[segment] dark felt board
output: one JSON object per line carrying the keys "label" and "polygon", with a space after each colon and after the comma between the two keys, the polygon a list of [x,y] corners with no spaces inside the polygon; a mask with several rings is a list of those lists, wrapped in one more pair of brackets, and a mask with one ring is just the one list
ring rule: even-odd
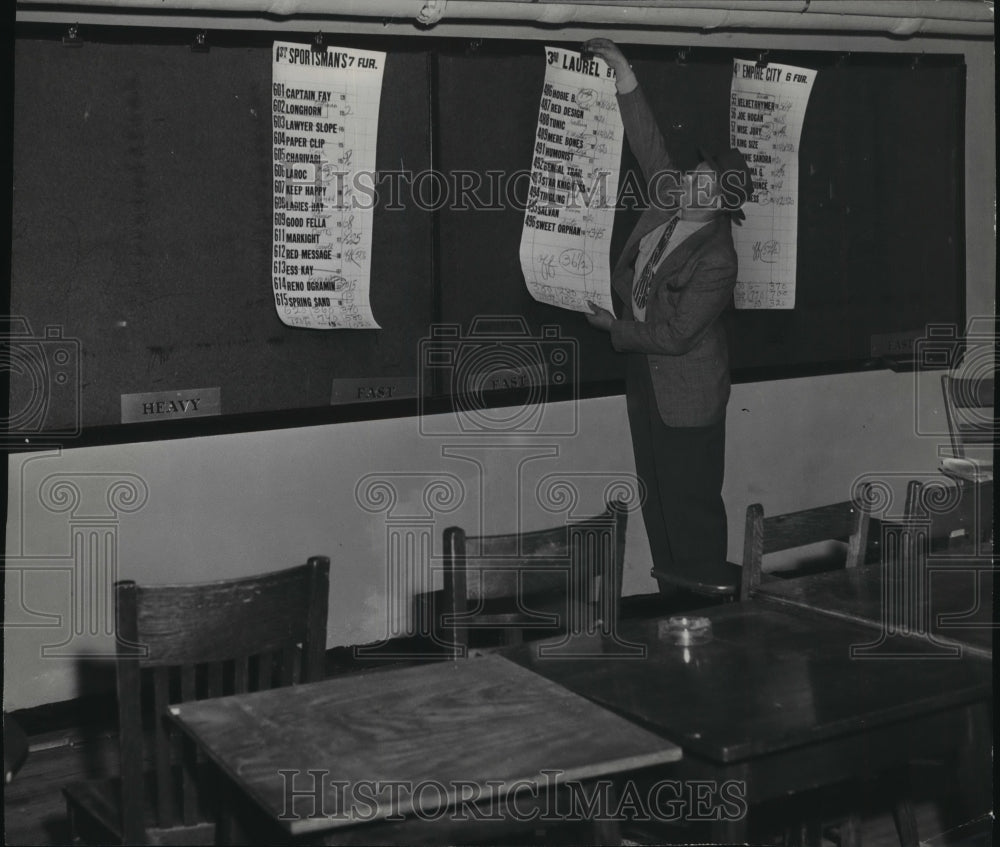
{"label": "dark felt board", "polygon": [[474,195],[486,207],[477,211],[447,207],[440,212],[442,309],[444,320],[461,324],[469,334],[477,316],[514,314],[524,318],[528,336],[547,342],[543,327],[558,326],[558,335],[551,340],[568,339],[577,359],[574,365],[582,381],[616,380],[624,376],[623,359],[612,351],[606,333],[592,329],[581,314],[537,302],[528,292],[520,266],[519,251],[545,64],[540,46],[520,45],[524,52],[480,51],[474,54],[445,54],[438,57],[437,90],[440,113],[436,150],[438,167],[445,172],[479,174],[483,185]]}
{"label": "dark felt board", "polygon": [[[956,56],[913,62],[913,57],[791,53],[769,56],[771,61],[818,69],[800,139],[797,295],[795,310],[730,310],[726,317],[730,329],[732,369],[737,380],[864,367],[872,358],[872,336],[923,330],[927,323],[964,322],[963,160],[964,66]],[[440,101],[461,118],[443,124],[437,136],[441,167],[517,172],[529,168],[545,63],[541,46],[522,45],[488,45],[473,54],[442,56],[438,64]],[[452,248],[442,259],[443,304],[450,319],[467,322],[479,311],[511,310],[527,316],[533,329],[554,321],[579,340],[582,378],[599,380],[617,373],[621,362],[610,350],[606,336],[590,330],[579,315],[534,302],[523,285],[517,254],[523,211],[510,208],[502,212],[442,214],[441,228]],[[649,97],[677,164],[685,169],[697,165],[697,148],[720,149],[729,144],[729,101],[733,57],[757,58],[746,53],[707,49],[678,63],[675,49],[624,46]],[[640,212],[621,207],[616,215],[611,261],[615,259]],[[637,165],[626,144],[619,195],[622,202],[630,172],[641,186]]]}
{"label": "dark felt board", "polygon": [[[121,394],[219,386],[224,415],[329,405],[333,378],[413,376],[417,345],[431,323],[434,300],[430,261],[431,214],[414,207],[388,211],[376,206],[372,242],[372,309],[383,330],[303,330],[282,324],[271,295],[272,201],[271,38],[249,46],[215,46],[207,53],[193,53],[187,44],[89,41],[79,48],[65,48],[58,40],[20,39],[16,45],[15,144],[12,314],[27,317],[36,336],[48,325],[61,325],[65,336],[79,341],[83,427],[119,423]],[[395,51],[386,58],[380,114],[377,169],[430,166],[428,54]],[[52,408],[53,422],[73,410]],[[14,395],[12,410],[28,402]]]}
{"label": "dark felt board", "polygon": [[[404,192],[403,208],[386,209],[387,194],[381,192],[373,231],[372,304],[383,330],[301,330],[280,323],[271,298],[271,217],[270,34],[234,35],[205,54],[163,37],[93,40],[75,50],[52,33],[16,41],[12,313],[27,318],[36,337],[52,324],[79,343],[84,428],[118,423],[121,394],[220,386],[224,415],[326,407],[334,378],[421,377],[420,342],[433,322],[458,324],[466,337],[479,317],[519,314],[534,339],[549,325],[576,345],[581,394],[618,389],[623,364],[603,334],[590,329],[582,315],[539,304],[527,292],[517,258],[524,206],[532,145],[544,69],[542,44],[423,39],[385,41],[338,39],[338,44],[388,50],[380,113],[377,168],[418,172],[432,166],[445,173],[502,171],[503,194],[490,209],[424,208]],[[730,311],[732,362],[736,380],[855,369],[870,363],[872,335],[921,330],[927,322],[962,324],[964,317],[963,149],[964,67],[958,57],[927,57],[911,66],[911,57],[788,53],[769,59],[818,69],[800,143],[798,281],[795,311]],[[682,64],[673,48],[626,47],[681,166],[692,166],[696,147],[727,144],[731,64],[734,51],[698,50]],[[616,216],[612,257],[619,251],[638,213],[621,208]],[[57,428],[76,400],[53,394],[47,422]],[[626,145],[622,185],[637,167]],[[436,391],[449,394],[449,381],[436,373]],[[26,402],[13,394],[12,410]]]}

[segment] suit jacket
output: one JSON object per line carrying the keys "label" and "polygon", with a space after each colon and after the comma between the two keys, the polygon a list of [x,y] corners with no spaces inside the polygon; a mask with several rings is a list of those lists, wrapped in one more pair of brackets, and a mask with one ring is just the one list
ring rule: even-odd
{"label": "suit jacket", "polygon": [[659,413],[665,425],[678,427],[705,426],[716,422],[724,415],[730,392],[730,380],[726,331],[720,316],[731,302],[737,274],[737,259],[732,239],[730,219],[722,214],[684,240],[662,261],[651,282],[645,321],[635,321],[632,311],[632,288],[640,239],[676,213],[676,197],[664,193],[673,183],[668,180],[656,180],[652,177],[673,167],[654,116],[640,87],[618,98],[628,140],[652,192],[659,188],[661,194],[641,216],[612,272],[612,286],[625,303],[622,317],[611,325],[611,341],[616,351],[646,354]]}

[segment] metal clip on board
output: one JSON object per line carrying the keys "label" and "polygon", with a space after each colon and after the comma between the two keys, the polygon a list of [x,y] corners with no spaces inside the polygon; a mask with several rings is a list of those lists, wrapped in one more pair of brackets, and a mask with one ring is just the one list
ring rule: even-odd
{"label": "metal clip on board", "polygon": [[84,42],[79,35],[79,24],[69,25],[66,35],[61,39],[64,47],[82,47]]}

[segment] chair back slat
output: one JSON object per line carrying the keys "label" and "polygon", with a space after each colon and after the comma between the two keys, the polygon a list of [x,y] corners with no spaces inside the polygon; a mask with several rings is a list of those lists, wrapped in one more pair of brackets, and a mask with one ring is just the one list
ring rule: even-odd
{"label": "chair back slat", "polygon": [[[329,586],[329,560],[324,557],[317,557],[310,560],[309,565],[312,569],[310,584],[310,601],[306,608],[306,624],[300,657],[299,682],[306,683],[321,680],[325,672],[325,665]],[[314,598],[321,598],[320,603]]]}
{"label": "chair back slat", "polygon": [[[507,644],[519,642],[525,629],[555,629],[559,624],[581,625],[579,609],[584,608],[591,619],[611,620],[620,599],[627,511],[621,503],[612,502],[597,516],[551,528],[521,533],[469,536],[459,527],[449,527],[444,534],[444,584],[446,629],[453,645],[468,646],[471,629],[500,629]],[[554,602],[556,611],[539,610],[540,604],[550,608]]]}
{"label": "chair back slat", "polygon": [[983,445],[988,445],[992,443],[993,437],[993,431],[980,425],[959,422],[957,427],[962,445],[972,444]]}
{"label": "chair back slat", "polygon": [[180,702],[188,702],[197,699],[196,680],[196,665],[186,664],[179,667],[180,681]]}
{"label": "chair back slat", "polygon": [[764,518],[763,547],[764,555],[833,539],[846,541],[857,529],[858,515],[859,510],[854,503],[847,501],[810,509]]}
{"label": "chair back slat", "polygon": [[308,609],[311,575],[306,568],[291,578],[283,578],[280,573],[265,575],[252,581],[236,580],[213,584],[139,587],[139,629],[143,634],[143,644],[149,651],[144,663],[177,665],[222,660],[247,653],[247,639],[252,637],[253,653],[275,648],[291,641],[301,641],[306,637],[308,622],[305,616],[291,620],[286,615],[289,608]]}
{"label": "chair back slat", "polygon": [[[193,750],[187,739],[176,732],[171,732],[172,759],[172,772],[179,774],[180,786],[179,804],[180,810],[178,817],[184,826],[192,826],[196,821],[196,799],[197,795],[192,768]],[[198,691],[197,666],[193,664],[186,664],[179,667],[180,702],[188,702],[199,699]],[[158,718],[161,723],[167,724],[168,719],[165,711],[157,711]],[[176,819],[170,823],[176,825]]]}
{"label": "chair back slat", "polygon": [[995,397],[995,378],[987,377],[962,378],[944,375],[943,378],[947,383],[950,402],[955,408],[985,408],[993,405]]}
{"label": "chair back slat", "polygon": [[851,568],[863,563],[866,550],[870,523],[870,513],[860,505],[869,501],[867,490],[862,490],[857,501],[846,501],[794,512],[766,517],[761,504],[752,504],[747,508],[744,544],[743,572],[741,576],[741,599],[749,599],[762,581],[763,555],[804,547],[824,541],[840,541],[848,544],[844,567]]}
{"label": "chair back slat", "polygon": [[280,650],[278,684],[280,686],[288,686],[297,683],[297,672],[296,665],[299,651],[294,645],[287,645]]}
{"label": "chair back slat", "polygon": [[249,689],[249,657],[245,656],[234,658],[234,672],[233,693],[246,693]]}
{"label": "chair back slat", "polygon": [[[196,747],[174,730],[167,717],[169,704],[323,678],[329,588],[329,559],[314,556],[304,565],[254,577],[191,585],[137,586],[130,581],[115,584],[118,643],[118,675],[121,765],[123,792],[123,829],[126,843],[152,843],[160,837],[182,837],[177,833],[156,833],[156,828],[202,827],[209,802],[204,790],[217,780],[206,779],[207,762],[200,760]],[[143,676],[151,676],[152,723],[149,752],[155,777],[153,818],[144,819],[143,786],[144,738],[141,709]]]}
{"label": "chair back slat", "polygon": [[953,455],[959,458],[966,458],[966,445],[982,446],[993,444],[996,439],[997,428],[994,416],[995,392],[995,380],[991,377],[961,378],[943,374],[941,380],[945,411],[951,440]]}
{"label": "chair back slat", "polygon": [[[595,614],[594,621],[584,622],[588,627],[592,624],[616,619],[622,591],[622,576],[624,556],[624,529],[619,522],[618,513],[612,513],[611,531],[606,523],[587,522],[571,529],[570,540],[574,560],[580,562],[579,577],[571,586],[573,592],[570,608],[579,608],[593,610]],[[608,568],[605,563],[623,563]]]}
{"label": "chair back slat", "polygon": [[207,665],[207,687],[206,696],[212,698],[222,696],[223,692],[224,666],[224,662],[212,662]]}
{"label": "chair back slat", "polygon": [[192,740],[185,736],[175,735],[179,744],[179,759],[181,779],[181,819],[184,826],[189,827],[204,819],[199,806],[199,789],[197,749]]}
{"label": "chair back slat", "polygon": [[175,756],[173,739],[163,716],[167,710],[172,699],[170,694],[171,682],[170,667],[156,667],[152,669],[153,687],[153,739],[156,776],[157,825],[163,828],[173,826],[177,818],[172,787],[172,761]]}
{"label": "chair back slat", "polygon": [[146,844],[146,837],[144,814],[144,790],[143,779],[134,777],[142,774],[144,770],[140,655],[136,622],[136,593],[134,583],[117,585],[116,599],[118,654],[116,678],[116,689],[119,713],[120,754],[122,826],[123,841],[127,844]]}
{"label": "chair back slat", "polygon": [[759,586],[761,578],[761,565],[764,549],[764,525],[763,508],[761,504],[751,504],[747,509],[745,527],[743,561],[740,596],[744,600],[752,596],[753,591]]}
{"label": "chair back slat", "polygon": [[566,592],[566,579],[569,568],[567,527],[561,527],[551,530],[527,533],[523,536],[514,535],[466,537],[466,596],[471,600],[487,600],[514,597],[520,589],[529,594],[543,593],[549,591]]}
{"label": "chair back slat", "polygon": [[272,688],[272,682],[275,659],[275,652],[271,650],[264,650],[257,655],[256,676],[256,690],[262,690]]}

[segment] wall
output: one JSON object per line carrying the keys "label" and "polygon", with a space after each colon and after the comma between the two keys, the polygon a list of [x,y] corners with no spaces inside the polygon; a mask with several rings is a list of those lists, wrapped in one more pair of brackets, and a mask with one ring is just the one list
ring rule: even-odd
{"label": "wall", "polygon": [[[423,434],[416,418],[10,456],[9,460],[4,708],[8,710],[73,698],[110,683],[107,586],[114,577],[151,583],[223,577],[289,565],[317,552],[332,557],[329,646],[376,641],[407,626],[408,595],[440,581],[428,568],[399,583],[385,578],[392,563],[390,538],[434,543],[427,560],[433,564],[442,529],[453,522],[486,531],[551,524],[554,515],[538,505],[539,486],[567,479],[579,490],[578,513],[597,512],[607,486],[634,473],[622,398],[605,398],[547,407],[545,415],[574,417],[577,434],[566,438],[547,434],[544,416],[537,432],[499,438]],[[846,498],[859,475],[876,472],[892,477],[935,472],[944,429],[938,373],[902,374],[880,371],[735,386],[729,409],[727,479],[724,492],[730,522],[729,557],[738,561],[742,551],[742,517],[749,502],[761,502],[767,511],[782,511]],[[964,52],[968,63],[966,175],[968,315],[993,315],[995,139],[993,43],[938,39],[903,40],[874,37],[727,34],[670,36],[645,32],[618,36],[618,40],[761,49]],[[624,590],[628,594],[655,590],[641,518],[630,520]],[[365,486],[375,473],[398,493],[392,508]],[[552,39],[554,32],[500,26],[490,35]],[[437,35],[484,35],[484,29],[453,26]],[[561,40],[581,40],[595,32],[560,31]],[[104,575],[93,586],[74,583],[94,572]],[[423,430],[444,428],[446,419],[430,419]],[[549,489],[558,516],[557,488]],[[407,585],[400,593],[386,586]]]}

